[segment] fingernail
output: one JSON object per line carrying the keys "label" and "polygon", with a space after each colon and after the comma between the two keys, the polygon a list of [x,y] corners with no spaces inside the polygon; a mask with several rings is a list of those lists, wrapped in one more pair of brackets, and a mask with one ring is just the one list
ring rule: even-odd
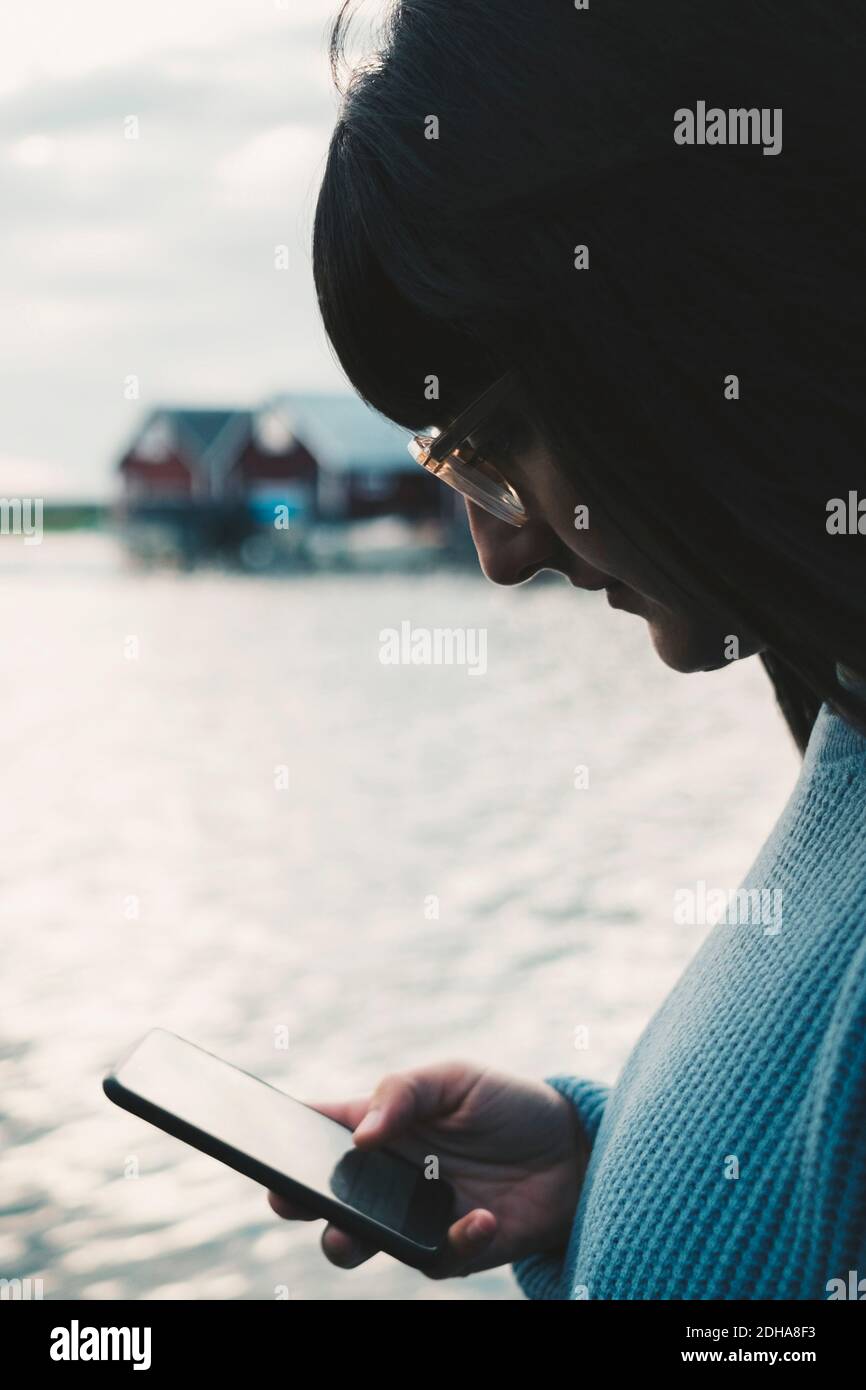
{"label": "fingernail", "polygon": [[482,1217],[476,1217],[468,1224],[467,1233],[471,1241],[475,1241],[488,1240],[492,1233],[488,1228],[488,1224]]}
{"label": "fingernail", "polygon": [[354,1132],[355,1138],[359,1135],[365,1136],[370,1134],[379,1127],[382,1115],[380,1109],[374,1108],[368,1112],[361,1121]]}

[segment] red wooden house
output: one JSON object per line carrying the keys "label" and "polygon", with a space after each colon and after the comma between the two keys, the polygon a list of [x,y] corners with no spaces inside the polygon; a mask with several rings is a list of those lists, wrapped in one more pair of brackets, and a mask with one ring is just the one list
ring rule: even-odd
{"label": "red wooden house", "polygon": [[[384,517],[398,517],[414,535],[416,523],[436,522],[438,534],[451,533],[457,498],[418,467],[407,452],[407,434],[375,414],[358,399],[347,394],[294,394],[274,398],[256,410],[160,407],[149,412],[119,462],[122,491],[121,509],[133,547],[153,551],[153,537],[170,532],[189,559],[213,550],[264,549],[267,535],[269,548],[303,556],[309,539],[333,533],[331,528]],[[288,520],[287,531],[276,533],[275,520],[280,514]]]}
{"label": "red wooden house", "polygon": [[125,503],[131,509],[178,504],[193,507],[236,506],[241,502],[257,506],[272,499],[288,504],[293,512],[308,517],[315,511],[317,471],[315,460],[300,441],[290,436],[269,413],[237,410],[159,408],[151,412],[119,462]]}
{"label": "red wooden house", "polygon": [[292,436],[304,444],[317,463],[316,513],[320,520],[328,522],[354,521],[394,515],[412,522],[444,517],[448,501],[445,490],[420,468],[407,452],[408,434],[370,409],[358,397],[347,394],[292,393],[275,398],[268,407],[274,418],[281,419]]}

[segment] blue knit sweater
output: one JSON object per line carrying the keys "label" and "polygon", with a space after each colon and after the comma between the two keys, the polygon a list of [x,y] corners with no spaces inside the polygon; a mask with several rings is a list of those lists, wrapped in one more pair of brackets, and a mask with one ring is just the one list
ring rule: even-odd
{"label": "blue knit sweater", "polygon": [[567,1251],[525,1258],[513,1267],[525,1294],[538,1299],[828,1299],[837,1280],[866,1279],[866,740],[825,706],[819,715],[794,793],[743,887],[770,890],[764,903],[781,908],[780,930],[769,916],[749,925],[734,908],[714,927],[687,970],[646,1028],[613,1088],[573,1077],[548,1078],[575,1105],[593,1148]]}

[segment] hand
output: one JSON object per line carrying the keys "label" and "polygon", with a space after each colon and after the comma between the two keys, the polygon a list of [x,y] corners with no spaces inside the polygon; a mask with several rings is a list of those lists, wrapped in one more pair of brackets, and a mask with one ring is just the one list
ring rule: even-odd
{"label": "hand", "polygon": [[[589,1146],[573,1106],[548,1084],[516,1078],[455,1060],[391,1075],[382,1080],[370,1098],[313,1105],[315,1109],[352,1129],[355,1146],[364,1150],[390,1146],[421,1164],[429,1154],[439,1158],[441,1175],[457,1190],[457,1218],[449,1229],[447,1249],[430,1278],[461,1276],[502,1265],[532,1253],[562,1251],[567,1243],[587,1163]],[[334,1265],[354,1269],[377,1251],[330,1223],[321,1238],[324,1254]],[[272,1209],[287,1220],[316,1219],[295,1203],[270,1192]]]}

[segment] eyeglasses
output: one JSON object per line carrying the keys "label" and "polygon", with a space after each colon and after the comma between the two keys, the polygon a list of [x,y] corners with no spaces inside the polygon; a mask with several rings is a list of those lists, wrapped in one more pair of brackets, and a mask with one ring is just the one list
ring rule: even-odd
{"label": "eyeglasses", "polygon": [[518,494],[492,459],[496,442],[494,421],[498,411],[513,396],[519,375],[513,370],[497,381],[458,416],[447,430],[414,437],[408,444],[409,453],[427,471],[500,520],[517,527],[523,526],[530,518]]}

